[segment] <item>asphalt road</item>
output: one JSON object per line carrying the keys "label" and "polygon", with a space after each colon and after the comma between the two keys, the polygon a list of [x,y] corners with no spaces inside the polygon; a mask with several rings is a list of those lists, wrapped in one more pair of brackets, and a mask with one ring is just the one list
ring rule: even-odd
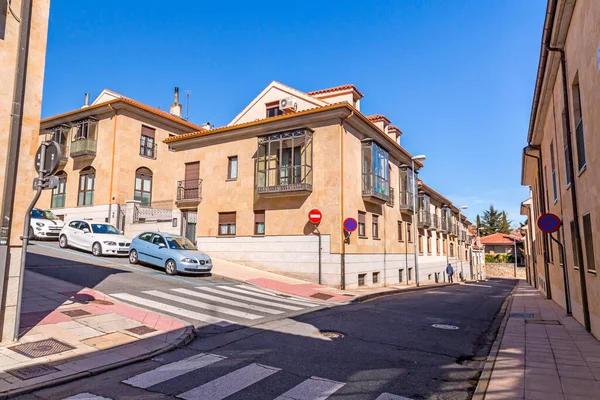
{"label": "asphalt road", "polygon": [[[199,329],[197,338],[186,346],[157,358],[93,377],[26,395],[20,399],[62,399],[85,392],[110,399],[169,399],[175,397],[189,399],[267,400],[348,399],[467,399],[471,397],[480,373],[481,360],[487,355],[497,329],[498,322],[497,313],[516,282],[511,280],[491,280],[485,282],[393,295],[363,303],[346,305],[312,311],[296,316],[227,332]],[[330,340],[319,333],[326,331],[340,332],[344,337]],[[457,330],[437,329],[432,324],[456,325]]]}
{"label": "asphalt road", "polygon": [[196,327],[204,327],[222,332],[222,328],[234,330],[241,326],[251,326],[303,313],[312,310],[329,306],[322,303],[280,296],[228,279],[213,275],[209,276],[185,275],[167,276],[162,268],[145,265],[131,265],[126,257],[95,257],[88,253],[73,249],[59,249],[57,242],[37,242],[28,249],[27,270],[97,290],[123,302],[152,311],[166,314],[191,323]]}

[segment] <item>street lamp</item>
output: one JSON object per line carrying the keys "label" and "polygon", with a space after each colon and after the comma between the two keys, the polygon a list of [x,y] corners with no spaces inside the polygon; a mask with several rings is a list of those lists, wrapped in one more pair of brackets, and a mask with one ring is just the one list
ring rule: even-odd
{"label": "street lamp", "polygon": [[481,271],[482,271],[481,267],[483,263],[483,259],[484,255],[483,246],[481,245],[480,236],[480,231],[486,229],[482,227],[478,227],[477,230],[477,246],[481,248],[481,252],[479,253],[478,262],[478,279],[483,279]]}
{"label": "street lamp", "polygon": [[462,280],[465,280],[464,276],[463,267],[462,246],[462,237],[461,224],[462,226],[461,219],[461,210],[464,210],[468,208],[467,206],[461,206],[460,208],[459,206],[458,224],[459,244],[459,256],[461,264],[461,276]]}
{"label": "street lamp", "polygon": [[418,257],[418,249],[419,243],[417,221],[419,209],[417,199],[417,194],[418,188],[415,169],[415,161],[424,161],[427,157],[424,155],[418,155],[411,158],[412,165],[413,187],[413,203],[415,211],[414,212],[415,219],[413,222],[414,227],[413,232],[415,265],[415,282],[416,286],[419,286],[419,280]]}

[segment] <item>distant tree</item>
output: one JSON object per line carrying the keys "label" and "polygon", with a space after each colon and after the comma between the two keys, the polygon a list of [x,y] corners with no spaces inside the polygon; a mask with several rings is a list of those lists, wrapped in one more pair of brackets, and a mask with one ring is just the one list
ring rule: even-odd
{"label": "distant tree", "polygon": [[481,219],[479,215],[477,215],[476,218],[476,224],[478,229],[482,226],[481,223]]}
{"label": "distant tree", "polygon": [[505,234],[510,234],[511,232],[511,225],[512,221],[507,219],[507,215],[505,211],[502,211],[499,225],[498,230],[497,232]]}
{"label": "distant tree", "polygon": [[506,216],[506,214],[504,211],[498,210],[492,205],[490,205],[489,209],[483,211],[481,218],[480,219],[478,214],[479,225],[482,229],[481,234],[484,236],[490,235],[497,232],[508,233],[510,232],[510,223]]}

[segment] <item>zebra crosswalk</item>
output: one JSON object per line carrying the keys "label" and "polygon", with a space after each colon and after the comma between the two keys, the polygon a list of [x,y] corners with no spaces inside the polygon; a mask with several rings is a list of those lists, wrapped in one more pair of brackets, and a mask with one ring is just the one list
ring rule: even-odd
{"label": "zebra crosswalk", "polygon": [[[257,363],[249,363],[245,365],[238,363],[225,365],[229,357],[207,353],[201,353],[177,361],[162,365],[154,369],[138,374],[121,382],[131,387],[174,396],[184,400],[224,400],[231,397],[238,399],[260,398],[262,400],[325,400],[345,387],[346,383],[313,376],[305,379],[292,375],[297,379],[291,381],[282,376],[277,378],[285,372],[280,368]],[[113,400],[90,393],[81,393],[62,400]],[[407,398],[387,393],[382,393],[374,400],[411,400]],[[169,391],[169,384],[171,380],[178,380],[175,387],[180,390],[175,392]],[[218,375],[211,374],[211,368],[218,372]],[[189,373],[188,379],[183,377]]]}
{"label": "zebra crosswalk", "polygon": [[255,323],[267,318],[286,313],[300,311],[322,306],[324,303],[314,302],[309,300],[286,297],[282,297],[270,292],[246,285],[238,285],[234,286],[222,285],[223,286],[184,288],[179,287],[162,290],[150,290],[132,293],[115,293],[109,294],[114,298],[140,306],[156,310],[189,320],[224,327],[236,324],[245,325]]}

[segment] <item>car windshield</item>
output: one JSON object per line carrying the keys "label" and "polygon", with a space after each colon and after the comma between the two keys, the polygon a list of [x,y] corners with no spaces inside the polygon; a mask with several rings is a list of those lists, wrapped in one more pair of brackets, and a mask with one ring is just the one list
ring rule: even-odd
{"label": "car windshield", "polygon": [[54,220],[58,220],[58,217],[50,211],[46,210],[40,210],[34,209],[31,214],[32,218],[41,219]]}
{"label": "car windshield", "polygon": [[92,229],[93,233],[102,234],[115,234],[117,235],[121,233],[114,227],[110,225],[102,224],[91,224]]}
{"label": "car windshield", "polygon": [[166,237],[170,249],[187,250],[195,250],[195,247],[192,242],[190,242],[187,238],[181,237]]}

